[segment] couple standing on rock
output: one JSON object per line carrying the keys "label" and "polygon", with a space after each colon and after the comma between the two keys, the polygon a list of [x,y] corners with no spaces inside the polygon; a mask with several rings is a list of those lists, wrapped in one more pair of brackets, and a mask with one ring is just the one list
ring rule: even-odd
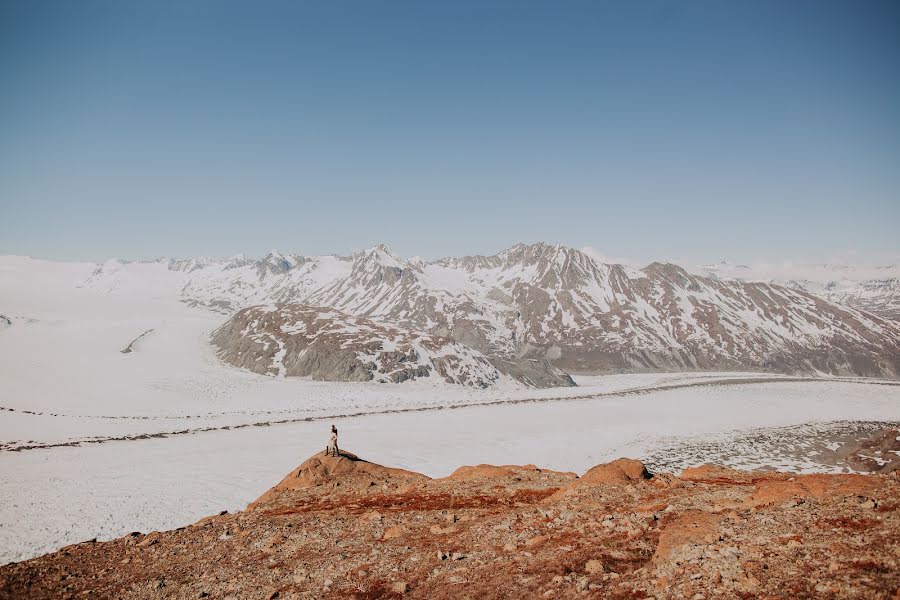
{"label": "couple standing on rock", "polygon": [[336,457],[339,455],[338,442],[338,431],[336,427],[332,424],[331,431],[331,435],[330,440],[327,446],[325,452],[326,456],[330,454]]}

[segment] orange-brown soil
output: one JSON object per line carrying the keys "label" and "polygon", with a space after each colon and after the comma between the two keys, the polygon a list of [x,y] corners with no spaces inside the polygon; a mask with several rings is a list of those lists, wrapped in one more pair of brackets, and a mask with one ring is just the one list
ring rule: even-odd
{"label": "orange-brown soil", "polygon": [[110,542],[77,544],[36,559],[0,567],[0,597],[5,598],[581,598],[645,598],[895,598],[900,584],[900,478],[897,473],[872,475],[804,475],[740,472],[713,466],[688,469],[680,476],[648,473],[641,462],[625,459],[592,468],[583,477],[526,466],[464,466],[443,480],[372,464],[347,453],[339,457],[313,456],[241,513],[212,516],[176,531],[131,534]]}

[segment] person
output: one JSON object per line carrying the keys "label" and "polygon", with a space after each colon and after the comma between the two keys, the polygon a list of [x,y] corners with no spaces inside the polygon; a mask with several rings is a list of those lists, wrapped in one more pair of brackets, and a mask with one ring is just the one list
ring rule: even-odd
{"label": "person", "polygon": [[333,456],[337,457],[339,453],[338,446],[338,431],[336,427],[332,424],[331,431],[331,437],[325,453],[327,456],[330,452]]}

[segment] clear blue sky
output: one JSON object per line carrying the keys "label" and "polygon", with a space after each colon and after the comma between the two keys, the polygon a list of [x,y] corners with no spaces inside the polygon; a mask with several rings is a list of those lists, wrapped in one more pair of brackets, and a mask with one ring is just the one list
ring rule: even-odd
{"label": "clear blue sky", "polygon": [[273,247],[306,253],[342,253],[384,241],[400,254],[430,257],[495,251],[518,241],[543,240],[596,248],[613,256],[698,258],[830,256],[836,252],[896,252],[900,245],[900,3],[868,1],[512,2],[332,1],[0,1],[0,253],[64,259],[205,255],[260,254]]}

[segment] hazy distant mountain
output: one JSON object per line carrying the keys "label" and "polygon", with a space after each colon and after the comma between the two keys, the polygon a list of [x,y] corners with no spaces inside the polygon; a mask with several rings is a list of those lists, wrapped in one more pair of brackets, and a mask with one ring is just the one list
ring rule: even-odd
{"label": "hazy distant mountain", "polygon": [[[900,323],[823,299],[798,287],[692,275],[677,265],[654,263],[642,269],[603,263],[579,251],[556,244],[517,245],[492,256],[472,256],[434,261],[404,260],[380,245],[347,257],[284,255],[273,251],[258,261],[239,257],[221,260],[160,261],[182,275],[181,300],[230,315],[247,307],[278,305],[234,315],[227,336],[215,336],[220,351],[230,362],[271,372],[278,341],[299,349],[319,343],[304,334],[290,342],[282,334],[297,324],[334,319],[339,329],[364,322],[367,331],[352,343],[355,352],[382,352],[402,338],[404,353],[415,346],[411,339],[427,340],[430,348],[454,348],[459,359],[484,365],[481,356],[500,373],[534,385],[560,385],[556,368],[573,373],[661,370],[760,370],[789,373],[822,373],[897,377],[900,372]],[[417,352],[405,377],[439,370],[425,352]],[[121,276],[122,264],[99,266],[88,285],[99,285],[111,268]],[[396,370],[367,369],[366,379],[394,378]],[[486,368],[471,380],[490,384],[494,375]],[[270,345],[247,343],[248,338],[274,334]],[[298,367],[297,374],[330,377],[327,367],[317,373]],[[359,355],[360,364],[373,364],[373,359]],[[258,314],[279,314],[260,319]]]}
{"label": "hazy distant mountain", "polygon": [[723,261],[719,263],[703,265],[699,268],[701,274],[720,279],[733,279],[751,281],[764,281],[811,293],[836,303],[867,311],[894,320],[900,320],[900,269],[896,264],[862,269],[853,265],[824,264],[808,269],[797,268],[791,276],[773,276],[764,269],[755,268],[748,265],[738,265]]}

